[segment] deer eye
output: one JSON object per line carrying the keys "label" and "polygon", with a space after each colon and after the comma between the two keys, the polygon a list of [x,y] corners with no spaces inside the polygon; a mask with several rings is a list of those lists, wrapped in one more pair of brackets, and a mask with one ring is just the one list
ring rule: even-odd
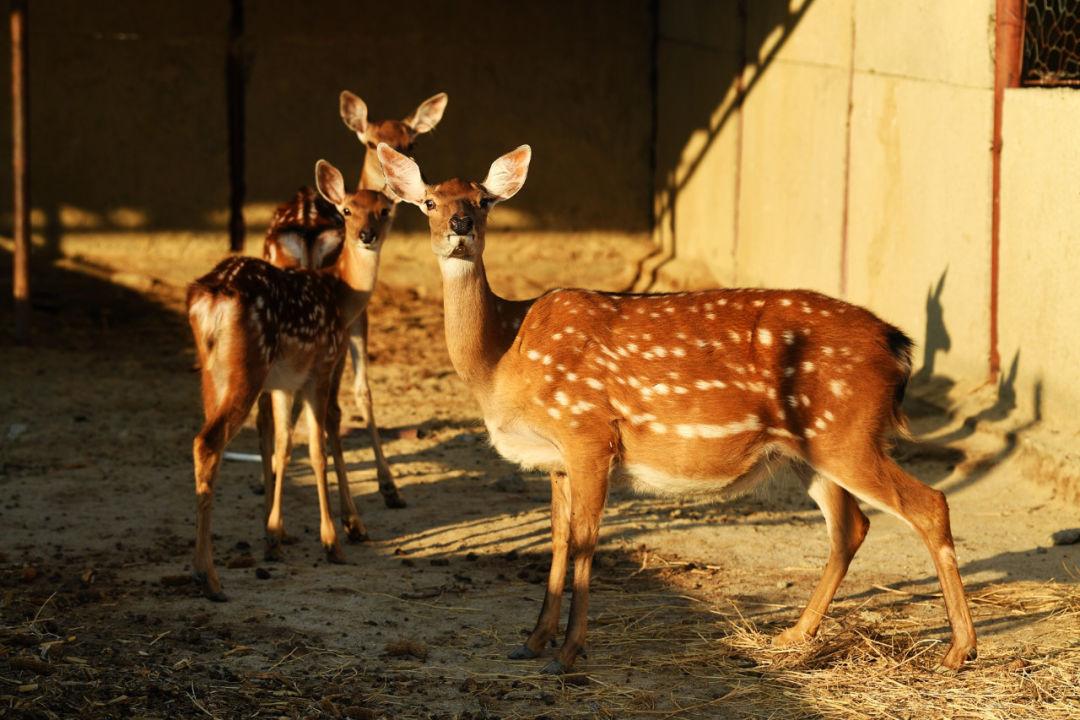
{"label": "deer eye", "polygon": [[367,147],[371,149],[375,149],[376,148],[376,144],[372,141],[367,141]]}
{"label": "deer eye", "polygon": [[480,208],[487,210],[495,203],[495,198],[491,197],[482,197],[479,203]]}
{"label": "deer eye", "polygon": [[425,201],[425,206],[428,211],[433,211],[437,205],[434,200],[429,199]]}
{"label": "deer eye", "polygon": [[344,207],[343,209],[342,207],[342,213],[345,217],[351,215],[351,211],[348,207]]}
{"label": "deer eye", "polygon": [[389,217],[390,211],[388,208],[383,208],[381,211],[380,216],[383,218]]}

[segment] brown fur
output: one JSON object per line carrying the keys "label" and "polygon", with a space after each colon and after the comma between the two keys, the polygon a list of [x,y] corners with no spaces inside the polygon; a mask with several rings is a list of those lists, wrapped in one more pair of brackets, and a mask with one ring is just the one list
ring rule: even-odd
{"label": "brown fur", "polygon": [[283,270],[259,259],[239,257],[228,258],[188,288],[188,313],[200,361],[205,422],[193,445],[197,507],[194,571],[210,599],[225,599],[213,562],[210,525],[214,486],[222,452],[243,422],[261,392],[269,391],[274,405],[273,464],[275,486],[266,490],[268,553],[272,556],[284,533],[280,505],[291,427],[292,393],[303,396],[309,432],[309,455],[316,477],[319,496],[322,543],[332,561],[343,560],[329,505],[323,441],[328,439],[334,455],[346,529],[351,538],[360,539],[367,533],[348,491],[337,428],[338,419],[328,412],[328,399],[338,383],[349,330],[365,308],[374,285],[378,250],[388,229],[393,202],[377,192],[363,190],[346,197],[340,173],[323,161],[316,167],[320,190],[345,215],[343,248],[334,266],[320,270]]}
{"label": "brown fur", "polygon": [[[511,658],[536,657],[556,634],[568,553],[574,556],[574,591],[565,641],[546,672],[561,672],[571,667],[585,642],[591,562],[612,469],[628,472],[641,485],[668,492],[744,490],[762,477],[770,456],[794,461],[810,494],[824,513],[832,547],[824,574],[799,622],[776,639],[781,645],[813,636],[869,525],[855,497],[901,517],[916,530],[934,557],[954,635],[942,664],[954,669],[975,652],[975,636],[957,566],[944,496],[909,476],[886,455],[884,440],[903,422],[898,405],[910,372],[910,342],[899,331],[863,309],[817,293],[795,290],[732,289],[661,295],[624,295],[581,290],[555,290],[532,302],[521,321],[504,324],[507,304],[489,289],[482,260],[487,213],[480,200],[511,197],[524,182],[530,152],[524,146],[496,161],[483,184],[456,180],[426,186],[413,162],[385,148],[378,149],[392,190],[428,214],[433,248],[442,267],[447,341],[453,365],[479,401],[494,447],[510,460],[551,471],[553,558],[545,601],[533,633]],[[467,236],[454,228],[454,217],[474,220]]]}

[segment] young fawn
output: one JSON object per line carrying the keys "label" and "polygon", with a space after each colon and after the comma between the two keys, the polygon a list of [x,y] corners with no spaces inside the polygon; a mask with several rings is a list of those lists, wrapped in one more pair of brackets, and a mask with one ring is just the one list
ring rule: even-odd
{"label": "young fawn", "polygon": [[248,257],[230,257],[190,285],[187,294],[188,314],[199,356],[205,423],[193,443],[197,504],[194,572],[210,600],[225,600],[212,558],[211,515],[214,485],[223,450],[241,426],[260,393],[270,393],[274,421],[273,466],[276,484],[266,498],[266,524],[269,547],[277,547],[283,535],[281,508],[284,474],[287,465],[293,395],[298,393],[303,399],[309,436],[309,457],[316,477],[320,511],[320,537],[331,562],[344,562],[329,505],[323,435],[328,437],[338,477],[344,528],[350,539],[361,539],[367,534],[349,491],[335,416],[327,416],[331,393],[339,382],[349,329],[365,309],[375,284],[379,255],[390,221],[393,202],[380,193],[364,189],[347,196],[341,172],[322,159],[316,166],[316,184],[320,192],[345,217],[344,242],[335,265],[321,270],[282,270],[264,261]]}
{"label": "young fawn", "polygon": [[[280,268],[317,269],[335,264],[342,244],[341,221],[334,207],[309,188],[300,188],[292,199],[277,208],[264,241],[263,258]],[[411,115],[403,120],[368,121],[366,104],[350,91],[343,91],[340,96],[340,113],[345,125],[355,132],[366,148],[359,188],[382,192],[386,184],[374,149],[379,142],[385,142],[400,152],[410,153],[417,137],[434,129],[442,117],[448,100],[446,93],[439,93],[421,103]],[[387,508],[402,508],[407,505],[400,495],[382,448],[374,413],[367,371],[368,316],[365,308],[350,331],[349,349],[354,371],[353,393],[371,438],[379,488]],[[264,395],[258,403],[258,424],[262,447],[264,483],[268,493],[274,476],[270,461],[274,422],[270,398]],[[335,426],[340,424],[341,412],[336,384],[331,393],[329,412]],[[267,551],[274,556],[281,552],[277,546]]]}
{"label": "young fawn", "polygon": [[569,552],[574,556],[573,595],[565,641],[543,672],[560,673],[571,667],[585,642],[591,565],[610,476],[617,470],[639,487],[669,493],[744,492],[769,474],[777,459],[790,460],[825,517],[831,547],[824,573],[798,622],[775,639],[779,645],[797,643],[814,635],[869,525],[856,498],[902,518],[921,536],[935,563],[954,637],[941,664],[954,669],[975,653],[976,639],[957,566],[945,497],[904,472],[886,453],[887,436],[905,425],[899,405],[910,373],[910,340],[900,331],[861,308],[813,292],[734,289],[660,295],[633,295],[560,288],[529,303],[509,303],[491,292],[482,260],[489,208],[515,195],[526,179],[531,152],[525,145],[496,160],[482,184],[456,179],[427,186],[415,162],[383,145],[379,152],[391,191],[428,215],[432,244],[443,276],[446,338],[453,365],[479,402],[494,447],[510,461],[551,472],[553,554],[546,595],[536,626],[526,643],[509,654],[512,659],[536,658],[557,632]]}

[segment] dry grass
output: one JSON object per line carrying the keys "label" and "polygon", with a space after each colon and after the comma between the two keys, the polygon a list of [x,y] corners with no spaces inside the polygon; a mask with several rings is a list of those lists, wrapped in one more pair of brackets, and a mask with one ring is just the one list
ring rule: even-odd
{"label": "dry grass", "polygon": [[926,620],[858,608],[844,611],[824,625],[817,639],[795,648],[776,648],[770,643],[780,624],[764,627],[732,610],[722,610],[682,597],[694,611],[679,606],[676,620],[650,597],[623,593],[620,607],[602,617],[593,638],[601,655],[631,659],[624,664],[604,667],[602,675],[632,673],[636,676],[684,674],[687,692],[668,697],[597,683],[578,693],[612,717],[945,718],[1072,720],[1080,716],[1080,586],[1069,583],[1014,583],[985,586],[970,595],[977,623],[987,626],[1010,620],[1028,622],[1038,639],[1023,647],[1006,647],[984,636],[978,660],[957,673],[934,672],[945,645],[925,638]]}

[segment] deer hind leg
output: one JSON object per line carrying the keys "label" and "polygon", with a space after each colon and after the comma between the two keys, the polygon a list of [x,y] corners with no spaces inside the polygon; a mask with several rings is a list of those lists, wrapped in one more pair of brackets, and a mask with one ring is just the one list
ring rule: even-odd
{"label": "deer hind leg", "polygon": [[208,412],[206,421],[193,443],[193,452],[196,498],[196,543],[193,564],[193,574],[206,596],[213,601],[223,601],[227,599],[222,590],[221,583],[213,562],[211,519],[214,489],[224,448],[240,429],[256,398],[257,388],[253,391],[242,382],[236,382],[241,387],[229,387],[222,395],[222,402]]}
{"label": "deer hind leg", "polygon": [[353,499],[350,489],[340,436],[340,428],[342,412],[338,399],[338,391],[345,360],[341,360],[335,372],[327,403],[326,435],[332,454],[340,499],[341,516],[347,539],[351,542],[360,542],[368,539],[368,533]]}
{"label": "deer hind leg", "polygon": [[[272,425],[271,435],[273,442],[272,458],[269,464],[272,471],[271,475],[266,478],[267,486],[265,497],[265,523],[266,531],[264,556],[267,561],[277,561],[282,559],[282,546],[285,540],[285,534],[282,509],[284,478],[291,455],[293,426],[293,393],[281,390],[274,390],[269,392],[268,411]],[[265,449],[263,459],[265,473],[268,462]],[[260,399],[260,414],[264,410]]]}
{"label": "deer hind leg", "polygon": [[509,659],[530,659],[539,656],[548,642],[558,633],[561,603],[565,582],[569,551],[571,508],[570,486],[566,474],[561,472],[551,472],[551,493],[552,558],[545,597],[534,629],[526,642],[509,653]]}
{"label": "deer hind leg", "polygon": [[358,408],[362,413],[370,435],[376,465],[379,490],[388,508],[397,509],[406,507],[406,503],[401,497],[382,449],[381,442],[374,414],[367,369],[368,363],[367,345],[368,323],[366,309],[350,329],[349,348],[354,370],[354,394]]}
{"label": "deer hind leg", "polygon": [[607,453],[583,457],[572,458],[568,470],[570,504],[569,521],[569,546],[574,561],[573,592],[565,638],[554,659],[541,670],[546,674],[560,674],[568,671],[584,648],[587,630],[591,569],[592,562],[598,538],[602,512],[606,499],[611,457]]}
{"label": "deer hind leg", "polygon": [[853,496],[837,484],[816,473],[808,465],[799,465],[796,470],[802,483],[823,514],[830,541],[829,556],[821,578],[816,586],[804,611],[795,625],[787,629],[774,638],[773,644],[782,647],[805,641],[815,635],[838,588],[846,574],[850,563],[863,541],[869,528],[869,521],[862,512]]}
{"label": "deer hind leg", "polygon": [[304,394],[304,406],[309,437],[309,458],[316,479],[320,516],[320,538],[329,563],[345,563],[330,508],[324,442],[328,394],[328,387],[310,383]]}
{"label": "deer hind leg", "polygon": [[944,668],[954,670],[976,655],[976,636],[959,572],[951,530],[948,504],[942,493],[923,484],[908,474],[880,450],[876,449],[858,465],[846,461],[829,468],[831,478],[855,496],[904,520],[920,536],[930,553],[939,579],[952,632],[952,642],[941,663]]}

